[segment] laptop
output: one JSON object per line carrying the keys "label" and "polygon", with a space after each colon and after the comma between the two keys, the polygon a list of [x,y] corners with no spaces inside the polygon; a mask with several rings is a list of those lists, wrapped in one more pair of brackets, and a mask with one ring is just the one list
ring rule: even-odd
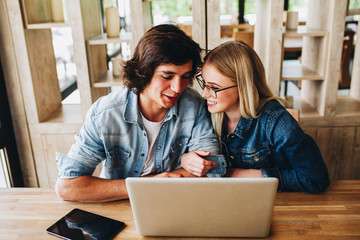
{"label": "laptop", "polygon": [[265,237],[269,235],[274,203],[277,191],[278,179],[274,178],[127,178],[126,183],[132,210],[138,234],[145,236],[207,237]]}

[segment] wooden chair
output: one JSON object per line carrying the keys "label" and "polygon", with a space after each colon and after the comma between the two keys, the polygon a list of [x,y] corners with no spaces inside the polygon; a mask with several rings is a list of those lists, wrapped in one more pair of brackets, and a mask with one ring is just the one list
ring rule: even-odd
{"label": "wooden chair", "polygon": [[240,40],[244,42],[252,48],[253,48],[254,44],[254,31],[250,31],[244,30],[245,31],[241,31],[233,32],[233,37],[235,41],[240,41]]}
{"label": "wooden chair", "polygon": [[188,25],[178,24],[178,27],[183,31],[190,37],[192,38],[192,25]]}
{"label": "wooden chair", "polygon": [[300,111],[299,109],[291,108],[286,108],[286,109],[294,118],[299,124],[300,122]]}
{"label": "wooden chair", "polygon": [[229,37],[229,38],[233,37],[233,35],[234,29],[238,29],[234,31],[239,31],[250,30],[254,31],[254,26],[251,25],[247,23],[242,23],[242,24],[224,25],[221,26],[221,38],[225,37]]}
{"label": "wooden chair", "polygon": [[344,37],[343,48],[341,60],[340,74],[339,83],[339,88],[342,89],[346,88],[350,88],[351,77],[350,76],[350,63],[353,51],[354,51],[354,45],[353,43],[355,32],[351,30],[345,30]]}

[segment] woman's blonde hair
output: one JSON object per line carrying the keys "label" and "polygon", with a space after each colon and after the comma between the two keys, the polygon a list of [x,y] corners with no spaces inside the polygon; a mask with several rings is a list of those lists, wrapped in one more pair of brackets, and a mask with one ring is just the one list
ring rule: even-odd
{"label": "woman's blonde hair", "polygon": [[[274,99],[282,102],[281,98],[274,96],[266,82],[265,71],[262,63],[259,57],[254,50],[242,41],[230,41],[222,44],[210,51],[204,59],[204,63],[211,63],[219,72],[232,80],[237,86],[239,95],[240,115],[246,118],[257,118],[260,116],[260,112],[267,101]],[[221,132],[224,113],[218,113],[215,122],[215,128],[218,136],[221,136]]]}

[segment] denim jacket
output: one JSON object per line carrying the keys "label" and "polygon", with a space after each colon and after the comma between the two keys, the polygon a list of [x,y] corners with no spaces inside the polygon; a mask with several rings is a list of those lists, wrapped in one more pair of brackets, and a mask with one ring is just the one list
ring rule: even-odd
{"label": "denim jacket", "polygon": [[[97,166],[104,160],[102,176],[109,179],[123,179],[127,177],[135,177],[139,176],[143,168],[148,150],[147,135],[140,115],[138,103],[138,96],[125,88],[101,98],[93,104],[88,113],[84,125],[75,138],[76,142],[71,148],[67,156],[57,153],[56,158],[59,170],[59,177],[70,178],[86,175],[92,175]],[[205,108],[204,100],[202,100],[198,93],[190,89],[185,89],[175,106],[170,109],[162,122],[156,145],[156,149],[154,153],[154,163],[155,173],[170,171],[180,167],[180,159],[183,153],[198,150],[205,150],[215,154],[219,154],[219,145],[211,123],[210,117]]]}
{"label": "denim jacket", "polygon": [[279,179],[278,191],[301,191],[313,193],[323,191],[330,183],[327,168],[324,162],[321,154],[315,142],[309,135],[305,134],[296,121],[287,111],[282,105],[275,100],[268,101],[261,111],[259,118],[252,118],[248,119],[241,117],[234,132],[228,135],[222,134],[221,139],[224,154],[229,166],[234,168],[253,169],[260,169],[263,177],[275,177]]}

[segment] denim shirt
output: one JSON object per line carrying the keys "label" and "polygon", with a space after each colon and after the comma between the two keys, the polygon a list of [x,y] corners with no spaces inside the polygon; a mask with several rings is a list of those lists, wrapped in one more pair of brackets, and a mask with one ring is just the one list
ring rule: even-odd
{"label": "denim shirt", "polygon": [[287,191],[321,192],[330,184],[327,168],[320,152],[315,142],[309,135],[305,134],[296,121],[281,104],[274,100],[267,102],[261,111],[259,118],[252,118],[248,119],[241,117],[234,132],[227,135],[224,129],[221,139],[223,146],[223,152],[230,167],[248,169],[260,169],[263,177],[275,177],[279,179],[278,191]]}
{"label": "denim shirt", "polygon": [[[128,177],[138,177],[142,171],[148,151],[148,143],[147,136],[139,110],[138,96],[125,88],[98,99],[91,107],[87,114],[86,120],[79,134],[75,136],[76,142],[71,148],[67,156],[57,153],[56,158],[59,170],[59,177],[70,178],[86,175],[92,175],[97,166],[104,160],[102,176],[108,179],[124,179]],[[169,110],[161,124],[160,131],[156,143],[156,148],[154,154],[154,162],[155,174],[180,168],[180,159],[183,153],[198,150],[208,151],[215,155],[219,153],[218,140],[214,132],[209,115],[205,108],[204,100],[202,100],[198,93],[190,89],[185,89],[175,106]]]}

